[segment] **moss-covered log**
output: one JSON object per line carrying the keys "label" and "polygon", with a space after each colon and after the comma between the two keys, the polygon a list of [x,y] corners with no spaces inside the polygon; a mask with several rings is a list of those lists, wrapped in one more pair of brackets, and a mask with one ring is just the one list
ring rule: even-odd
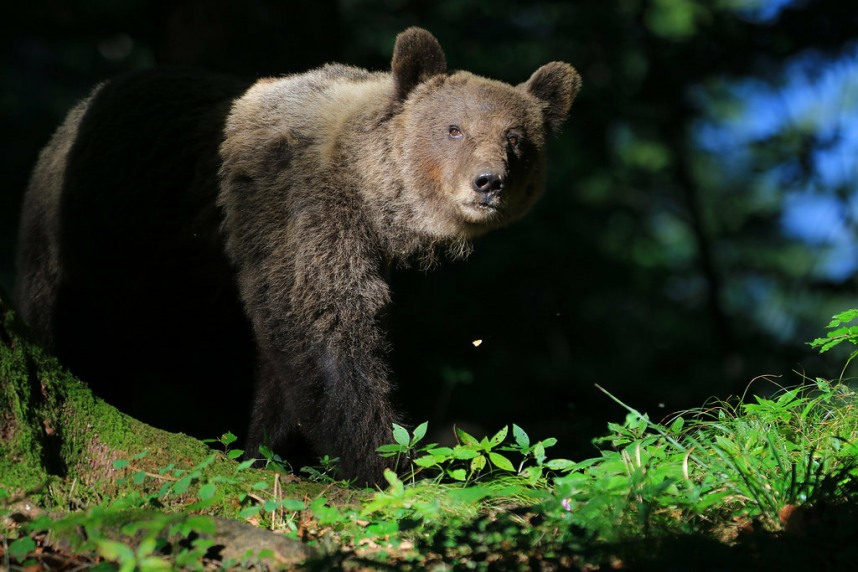
{"label": "moss-covered log", "polygon": [[[0,409],[0,475],[4,484],[13,490],[38,495],[48,482],[75,480],[82,484],[106,483],[123,474],[114,468],[113,462],[146,451],[146,456],[136,461],[139,469],[150,471],[170,464],[195,466],[213,452],[202,443],[185,435],[169,433],[149,426],[122,413],[92,394],[87,387],[26,336],[24,327],[0,293],[0,310],[3,319],[0,329]],[[231,465],[235,464],[225,458],[218,461]]]}
{"label": "moss-covered log", "polygon": [[[124,414],[95,396],[89,389],[36,344],[27,339],[26,328],[15,315],[5,296],[0,292],[0,451],[0,487],[5,490],[4,513],[20,513],[23,506],[39,505],[52,508],[52,514],[89,505],[95,499],[119,498],[132,490],[139,492],[140,486],[128,477],[135,473],[170,478],[163,467],[191,469],[204,465],[209,479],[219,476],[217,502],[209,504],[204,512],[220,517],[235,517],[242,507],[241,502],[259,481],[274,481],[274,473],[252,469],[237,471],[237,463],[190,436],[171,433],[149,426]],[[266,542],[265,531],[252,532],[245,523],[216,517],[216,540],[221,543],[230,538],[240,539],[241,549],[274,550],[276,562],[302,561],[309,554],[302,544],[272,533]],[[318,496],[321,486],[291,479],[288,485],[280,486],[279,495],[298,499]],[[164,511],[177,512],[192,499],[197,487],[190,486],[184,498],[179,494],[171,497],[174,506],[163,505]],[[130,464],[115,462],[130,460]]]}

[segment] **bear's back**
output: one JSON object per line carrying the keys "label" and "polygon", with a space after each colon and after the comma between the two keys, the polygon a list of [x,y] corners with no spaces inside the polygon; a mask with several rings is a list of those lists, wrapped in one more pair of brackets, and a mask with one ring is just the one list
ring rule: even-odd
{"label": "bear's back", "polygon": [[334,159],[335,147],[349,131],[349,123],[364,118],[383,115],[389,107],[393,90],[393,83],[389,73],[373,72],[340,64],[329,64],[320,68],[299,74],[259,80],[240,98],[235,101],[227,121],[221,155],[229,172],[246,171],[251,175],[268,168],[259,161],[270,158],[270,154],[257,152],[260,147],[276,150],[288,147],[291,156],[302,155],[305,160],[311,160],[317,168],[331,164]]}
{"label": "bear's back", "polygon": [[[61,242],[64,246],[66,270],[74,273],[75,257],[98,253],[109,258],[113,264],[122,264],[133,248],[135,257],[148,257],[157,264],[151,236],[169,237],[170,249],[185,243],[192,249],[195,239],[215,240],[218,223],[213,200],[217,189],[217,149],[231,102],[248,88],[248,83],[221,76],[178,69],[167,69],[130,74],[107,83],[94,96],[78,128],[77,137],[69,152],[61,205],[62,219]],[[87,260],[80,263],[89,271],[94,266]],[[80,223],[89,226],[90,232],[80,232]],[[137,258],[134,268],[141,266]]]}
{"label": "bear's back", "polygon": [[[135,72],[106,82],[92,94],[83,114],[55,136],[74,141],[54,141],[39,162],[28,192],[36,205],[41,199],[54,203],[47,209],[58,214],[47,234],[55,237],[40,248],[56,250],[61,279],[51,286],[54,307],[45,340],[52,341],[57,356],[104,397],[132,415],[165,428],[209,435],[223,429],[214,417],[194,421],[184,413],[192,403],[221,413],[235,408],[235,380],[245,380],[249,388],[253,373],[253,346],[249,325],[243,314],[219,233],[220,215],[215,203],[218,186],[218,149],[231,102],[247,90],[248,82],[211,74],[174,69]],[[32,298],[32,293],[22,292],[20,298]],[[29,251],[31,257],[48,255]]]}

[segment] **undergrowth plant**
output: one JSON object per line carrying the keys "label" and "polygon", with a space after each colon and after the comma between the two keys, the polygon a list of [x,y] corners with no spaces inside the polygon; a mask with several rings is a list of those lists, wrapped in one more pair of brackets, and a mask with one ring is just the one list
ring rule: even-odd
{"label": "undergrowth plant", "polygon": [[[742,400],[716,401],[657,422],[603,390],[628,411],[624,422],[608,424],[608,434],[593,441],[599,455],[579,461],[550,457],[555,438],[534,439],[515,423],[485,437],[455,429],[457,443],[449,447],[424,442],[429,426],[423,422],[412,430],[393,425],[393,443],[379,447],[379,454],[393,459],[396,469],[384,472],[386,486],[373,491],[354,491],[353,502],[332,502],[328,491],[349,489],[335,479],[337,459],[323,458],[319,466],[302,468],[300,472],[318,484],[313,494],[297,494],[284,481],[295,481],[287,462],[267,448],[260,449],[268,472],[250,471],[252,461],[237,462],[243,451],[230,448],[237,439],[228,433],[209,443],[221,451],[189,469],[168,465],[152,475],[134,466],[146,453],[113,462],[131,488],[120,498],[105,498],[81,512],[35,520],[4,541],[5,559],[25,564],[36,545],[30,533],[81,531],[75,549],[99,555],[120,570],[201,569],[215,522],[206,514],[224,514],[224,507],[231,507],[231,516],[323,548],[321,555],[351,551],[370,565],[387,563],[392,557],[419,567],[452,560],[472,569],[491,561],[502,567],[542,566],[529,558],[551,559],[551,567],[580,565],[581,554],[631,541],[695,533],[735,540],[738,529],[749,526],[774,532],[788,526],[793,507],[858,502],[858,416],[855,393],[842,376],[834,382],[821,379]],[[858,326],[847,325],[858,317],[858,309],[835,315],[827,335],[810,344],[824,352],[844,342],[858,346]],[[236,461],[233,474],[213,474],[209,467],[218,454]],[[117,525],[116,516],[139,510],[139,517]],[[106,536],[103,531],[118,525],[123,539]],[[245,561],[217,565],[253,565],[253,554]]]}
{"label": "undergrowth plant", "polygon": [[[460,428],[454,428],[458,443],[452,447],[446,447],[433,443],[419,445],[426,433],[429,424],[425,422],[416,427],[411,435],[403,426],[393,424],[394,444],[378,447],[379,454],[384,457],[395,456],[397,468],[402,460],[409,460],[409,478],[413,483],[420,474],[437,482],[446,478],[469,485],[484,479],[490,475],[511,474],[523,477],[531,484],[536,484],[542,477],[545,469],[557,470],[572,466],[572,462],[564,459],[548,460],[545,451],[556,444],[556,439],[552,438],[532,443],[526,432],[519,425],[512,424],[512,440],[508,441],[509,427],[505,426],[490,437],[476,438]],[[519,458],[517,466],[500,451],[513,453]]]}
{"label": "undergrowth plant", "polygon": [[[808,344],[812,347],[817,348],[821,354],[845,342],[858,347],[858,325],[845,325],[858,319],[858,309],[850,309],[833,316],[827,327],[830,331],[826,333],[825,338],[817,338]],[[852,360],[858,355],[858,350],[854,350],[850,355],[845,364],[841,373],[841,379]]]}
{"label": "undergrowth plant", "polygon": [[[600,456],[576,462],[547,458],[546,449],[556,443],[552,438],[532,443],[522,428],[512,425],[512,441],[506,428],[481,440],[457,429],[458,444],[453,447],[420,444],[427,430],[423,423],[411,435],[404,427],[394,427],[394,444],[380,448],[381,453],[410,461],[401,472],[404,482],[391,472],[387,476],[390,486],[366,506],[365,512],[397,508],[399,516],[434,518],[451,499],[469,499],[480,507],[475,513],[500,506],[526,506],[554,525],[554,534],[540,536],[544,545],[580,540],[581,530],[590,538],[612,543],[631,538],[717,530],[727,537],[750,522],[770,531],[785,527],[785,510],[795,506],[836,501],[852,494],[858,473],[858,417],[855,410],[856,396],[842,378],[834,382],[818,379],[797,388],[779,388],[771,397],[753,396],[750,401],[714,401],[704,408],[688,410],[660,424],[609,395],[628,410],[625,423],[609,423],[609,435],[595,440]],[[843,341],[858,345],[858,326],[843,326],[858,316],[858,309],[835,315],[828,336],[812,343],[824,351]],[[424,492],[430,482],[437,494]]]}
{"label": "undergrowth plant", "polygon": [[556,494],[570,513],[570,520],[594,530],[608,540],[657,532],[694,532],[708,529],[713,522],[758,522],[770,529],[780,528],[779,516],[785,506],[821,501],[824,495],[836,498],[844,487],[832,486],[856,478],[858,419],[855,413],[855,393],[844,384],[831,384],[820,380],[812,390],[797,388],[785,390],[771,399],[755,396],[752,403],[718,402],[705,409],[689,411],[663,425],[630,408],[625,424],[609,424],[612,434],[596,441],[607,445],[599,457],[578,463],[571,471],[555,480]]}

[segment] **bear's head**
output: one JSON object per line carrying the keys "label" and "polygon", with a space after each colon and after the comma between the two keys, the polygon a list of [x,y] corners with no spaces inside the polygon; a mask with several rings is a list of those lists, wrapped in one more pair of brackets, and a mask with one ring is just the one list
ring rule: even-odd
{"label": "bear's head", "polygon": [[447,73],[445,56],[436,39],[424,29],[408,28],[397,37],[392,63],[392,72],[399,111],[395,119],[394,146],[405,190],[420,231],[436,239],[468,239],[504,225],[522,216],[536,201],[544,189],[546,137],[557,130],[564,121],[581,84],[580,77],[572,66],[561,62],[552,62],[536,70],[527,82],[515,86],[464,72]]}

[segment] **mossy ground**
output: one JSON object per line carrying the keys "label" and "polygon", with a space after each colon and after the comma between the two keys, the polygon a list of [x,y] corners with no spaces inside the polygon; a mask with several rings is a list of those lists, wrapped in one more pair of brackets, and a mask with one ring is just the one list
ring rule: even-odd
{"label": "mossy ground", "polygon": [[[5,404],[0,411],[2,437],[0,441],[0,483],[13,497],[24,497],[47,506],[86,506],[92,498],[115,498],[131,492],[140,493],[140,486],[127,477],[139,472],[164,480],[175,479],[162,472],[168,467],[187,472],[205,462],[207,478],[222,479],[220,498],[233,499],[256,483],[263,481],[273,484],[274,472],[250,468],[236,472],[237,463],[192,437],[160,430],[127,416],[97,397],[53,358],[21,334],[22,326],[10,309],[3,308],[2,336],[0,340],[0,399]],[[290,496],[301,498],[318,494],[323,485],[296,480],[284,485],[290,488]],[[240,508],[233,502],[226,502],[218,508],[213,507],[208,511],[226,517],[234,517]],[[179,505],[186,501],[179,495],[173,500]],[[130,461],[118,469],[116,461]]]}

